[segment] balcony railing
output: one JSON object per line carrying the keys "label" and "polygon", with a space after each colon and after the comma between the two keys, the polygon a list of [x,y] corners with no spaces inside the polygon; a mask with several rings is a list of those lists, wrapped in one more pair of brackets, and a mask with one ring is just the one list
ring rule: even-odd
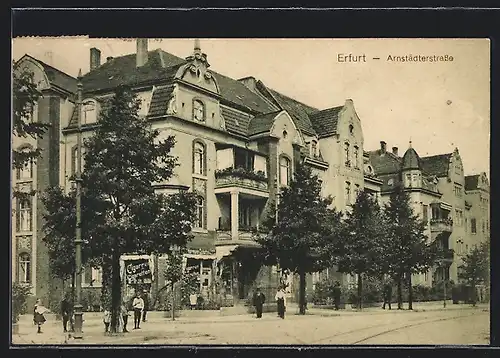
{"label": "balcony railing", "polygon": [[452,249],[448,249],[442,249],[442,259],[444,263],[449,263],[453,261],[454,259],[454,250]]}
{"label": "balcony railing", "polygon": [[[254,241],[256,235],[264,233],[264,229],[255,227],[247,227],[240,225],[239,227],[237,240],[248,241]],[[217,231],[217,240],[226,241],[230,241],[234,238],[232,238],[231,230],[230,226],[226,225],[221,225]]]}
{"label": "balcony railing", "polygon": [[449,232],[451,233],[453,229],[453,220],[449,218],[444,218],[446,219],[431,219],[430,223],[431,229],[431,231],[436,232]]}
{"label": "balcony railing", "polygon": [[263,171],[254,171],[250,169],[242,168],[235,168],[231,167],[224,169],[215,171],[216,187],[239,186],[247,187],[253,189],[265,191],[269,190],[268,189],[268,179]]}

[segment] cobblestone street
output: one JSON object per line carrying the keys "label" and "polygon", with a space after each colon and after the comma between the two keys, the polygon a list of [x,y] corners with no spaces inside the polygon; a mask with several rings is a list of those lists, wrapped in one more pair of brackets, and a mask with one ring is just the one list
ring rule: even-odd
{"label": "cobblestone street", "polygon": [[306,316],[300,316],[291,311],[283,321],[272,313],[265,314],[260,320],[250,315],[242,315],[222,317],[181,317],[175,321],[171,321],[167,318],[154,318],[142,324],[140,330],[133,330],[129,333],[112,336],[104,336],[102,322],[97,318],[85,320],[84,339],[76,341],[66,337],[61,331],[61,321],[49,322],[44,326],[43,334],[35,334],[36,328],[25,322],[20,326],[20,334],[13,336],[13,344],[46,344],[50,345],[99,344],[139,345],[144,344],[189,345],[204,344],[253,344],[268,345],[275,344],[310,345],[396,344],[423,345],[427,344],[450,345],[489,344],[489,310],[487,306],[480,306],[473,308],[468,306],[458,307],[453,306],[446,310],[417,308],[413,311],[367,309],[362,312],[311,309]]}

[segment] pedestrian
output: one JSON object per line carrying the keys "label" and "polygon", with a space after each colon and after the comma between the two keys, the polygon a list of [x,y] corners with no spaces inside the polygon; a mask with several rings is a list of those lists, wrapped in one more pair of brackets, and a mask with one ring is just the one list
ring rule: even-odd
{"label": "pedestrian", "polygon": [[275,300],[277,301],[277,305],[278,315],[280,318],[284,319],[286,308],[286,298],[285,291],[283,287],[280,287],[277,292],[275,296]]}
{"label": "pedestrian", "polygon": [[333,288],[334,307],[335,310],[339,310],[341,294],[341,290],[340,283],[337,281],[336,281]]}
{"label": "pedestrian", "polygon": [[41,328],[44,323],[45,323],[46,319],[44,315],[48,310],[48,309],[44,307],[40,299],[37,299],[34,308],[34,324],[37,325],[37,333],[42,333]]}
{"label": "pedestrian", "polygon": [[73,310],[73,303],[71,299],[70,298],[70,294],[66,293],[63,298],[62,302],[61,303],[61,311],[63,323],[63,330],[66,334],[68,322],[70,323],[70,331],[74,331]]}
{"label": "pedestrian", "polygon": [[127,307],[127,303],[125,299],[121,304],[120,309],[121,325],[123,333],[128,333],[127,326],[129,314],[129,311]]}
{"label": "pedestrian", "polygon": [[150,300],[149,299],[149,295],[147,290],[144,290],[143,292],[143,296],[144,306],[142,314],[142,321],[145,322],[146,322],[146,316],[149,309]]}
{"label": "pedestrian", "polygon": [[392,290],[392,286],[390,281],[386,281],[383,288],[383,300],[384,298],[383,307],[381,308],[385,309],[387,303],[389,310],[391,310]]}
{"label": "pedestrian", "polygon": [[132,304],[134,312],[134,329],[140,329],[140,325],[141,317],[144,307],[144,301],[142,297],[138,294],[136,294]]}
{"label": "pedestrian", "polygon": [[189,295],[190,307],[191,310],[196,309],[198,297],[197,294],[193,293]]}
{"label": "pedestrian", "polygon": [[105,334],[109,333],[110,329],[111,317],[111,312],[109,308],[107,308],[104,310],[103,317],[103,321],[105,328]]}
{"label": "pedestrian", "polygon": [[256,311],[256,315],[257,319],[262,317],[263,305],[265,302],[265,295],[261,292],[260,287],[257,287],[253,297],[253,306],[255,307]]}

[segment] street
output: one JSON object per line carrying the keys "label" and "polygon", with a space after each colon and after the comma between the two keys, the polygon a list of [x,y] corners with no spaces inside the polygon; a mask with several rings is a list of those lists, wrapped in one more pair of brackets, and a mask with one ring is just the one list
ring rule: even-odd
{"label": "street", "polygon": [[478,345],[489,344],[489,331],[490,325],[489,310],[486,305],[474,308],[468,307],[443,310],[387,311],[371,309],[361,312],[321,310],[314,310],[303,317],[290,312],[283,321],[273,313],[264,314],[262,320],[250,315],[219,317],[180,318],[173,322],[166,318],[155,318],[142,324],[140,330],[131,330],[130,333],[111,336],[104,336],[102,321],[98,319],[85,321],[84,340],[67,339],[61,331],[61,321],[49,322],[43,328],[44,333],[37,335],[35,327],[25,323],[20,328],[20,334],[13,336],[13,344],[48,344],[52,345],[67,344],[126,344],[130,345],[153,344],[179,345],[216,344],[232,345],[247,344],[272,345],[276,344],[299,345],[388,345],[393,344],[416,345]]}

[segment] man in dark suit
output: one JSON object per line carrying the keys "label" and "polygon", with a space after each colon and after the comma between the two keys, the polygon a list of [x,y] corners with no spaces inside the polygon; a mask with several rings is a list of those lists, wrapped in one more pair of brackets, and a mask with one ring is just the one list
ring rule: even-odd
{"label": "man in dark suit", "polygon": [[387,303],[390,311],[391,309],[392,289],[392,286],[390,281],[386,281],[384,285],[383,292],[384,301],[382,309],[383,308],[384,310]]}
{"label": "man in dark suit", "polygon": [[259,287],[257,287],[255,294],[254,292],[253,300],[253,304],[256,310],[257,319],[262,317],[263,305],[265,301],[265,296],[261,291]]}
{"label": "man in dark suit", "polygon": [[335,310],[339,310],[341,295],[341,290],[340,283],[337,281],[336,281],[333,288],[333,292],[334,304]]}
{"label": "man in dark suit", "polygon": [[70,298],[70,294],[66,293],[61,303],[61,312],[63,324],[63,328],[64,332],[67,332],[67,327],[68,321],[70,324],[70,331],[73,331],[73,303],[71,299]]}

